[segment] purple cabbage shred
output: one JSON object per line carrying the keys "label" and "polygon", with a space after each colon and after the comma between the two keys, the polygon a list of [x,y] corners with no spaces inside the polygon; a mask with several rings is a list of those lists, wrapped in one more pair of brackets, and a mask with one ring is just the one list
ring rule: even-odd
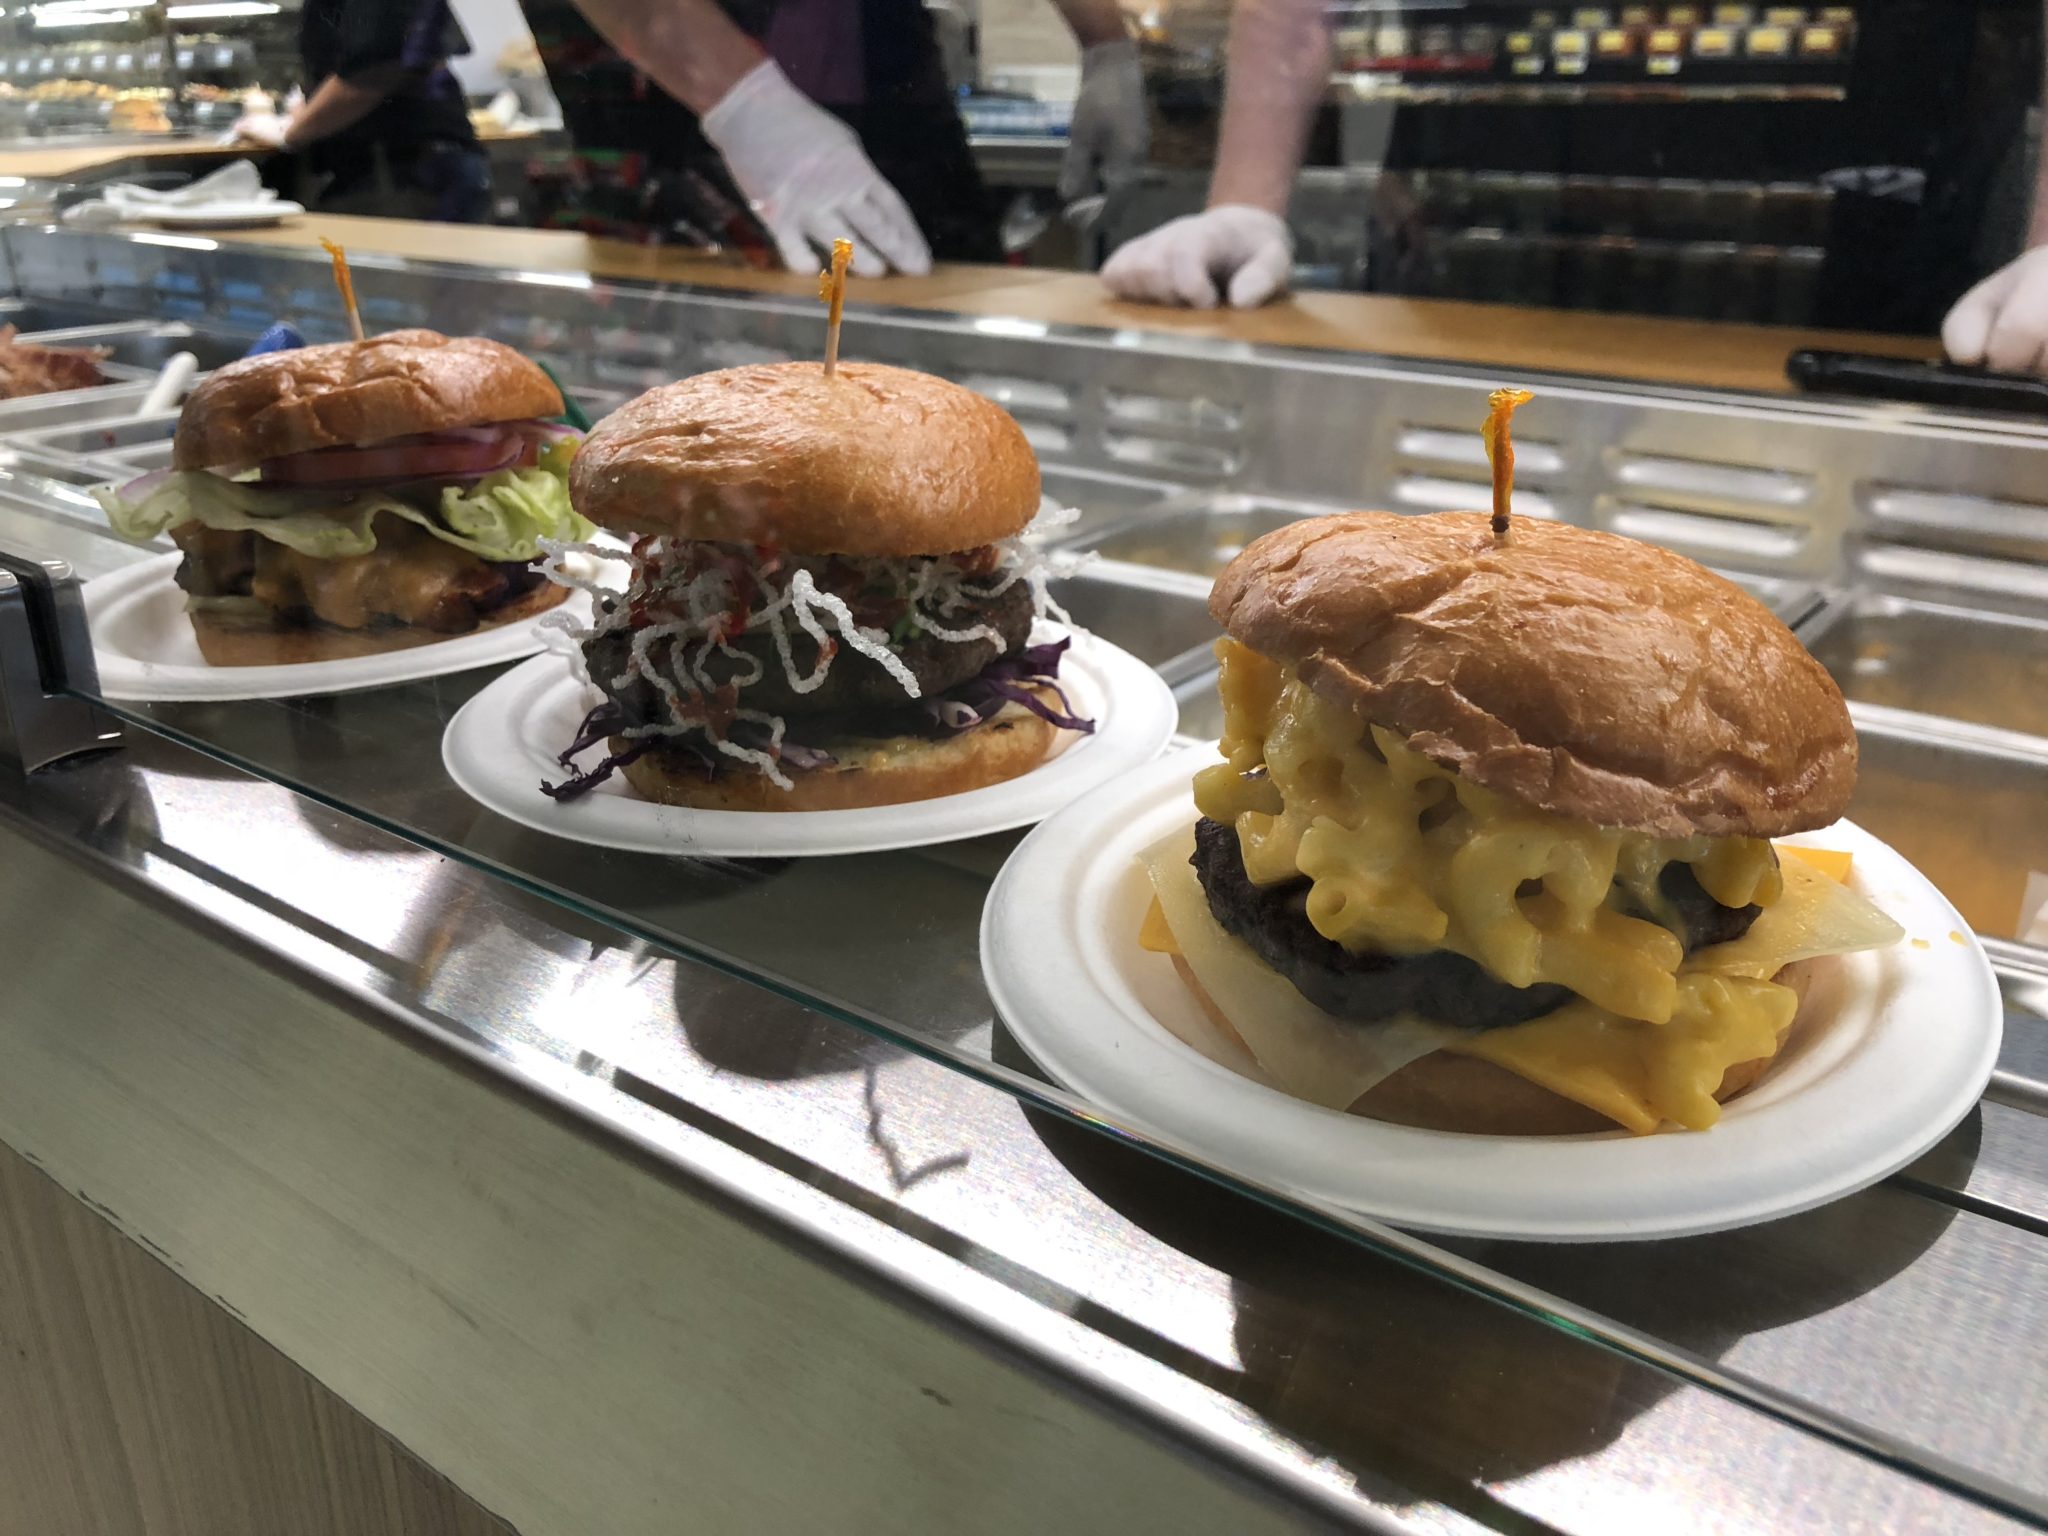
{"label": "purple cabbage shred", "polygon": [[831,766],[836,760],[832,754],[823,750],[784,740],[777,754],[779,761],[799,770],[810,770]]}
{"label": "purple cabbage shred", "polygon": [[[997,659],[976,677],[945,696],[924,702],[927,714],[947,731],[957,733],[988,721],[1008,703],[1016,703],[1059,728],[1092,734],[1094,721],[1074,715],[1071,704],[1057,681],[1058,667],[1071,642],[1068,637],[1059,640],[1025,648],[1013,656]],[[1040,696],[1038,689],[1051,693],[1058,701],[1058,709]]]}
{"label": "purple cabbage shred", "polygon": [[[579,798],[605,781],[618,769],[636,760],[654,745],[652,739],[636,742],[623,752],[610,754],[591,768],[574,770],[569,778],[554,784],[544,781],[540,785],[541,793],[558,802]],[[556,759],[562,767],[574,769],[574,757],[630,725],[623,710],[615,700],[607,699],[587,713],[574,739]]]}
{"label": "purple cabbage shred", "polygon": [[[586,769],[578,770],[560,784],[541,783],[542,793],[559,802],[580,798],[658,744],[689,754],[709,773],[719,772],[731,763],[700,735],[684,734],[662,738],[646,738]],[[574,739],[556,759],[564,768],[574,768],[574,757],[634,724],[616,700],[606,699],[587,714]],[[803,771],[830,766],[835,760],[828,752],[786,741],[774,752],[780,761]],[[768,750],[766,732],[744,721],[733,730],[731,738],[741,745]],[[758,731],[759,741],[744,739]]]}

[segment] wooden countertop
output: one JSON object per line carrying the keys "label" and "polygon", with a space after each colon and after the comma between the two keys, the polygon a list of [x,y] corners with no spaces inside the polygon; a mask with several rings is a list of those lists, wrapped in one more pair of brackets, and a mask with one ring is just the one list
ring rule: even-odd
{"label": "wooden countertop", "polygon": [[[215,142],[217,133],[195,136],[110,137],[106,142],[76,143],[55,147],[25,147],[0,150],[0,176],[53,179],[81,177],[133,162],[164,160],[213,163],[265,154],[261,148],[244,143],[225,145]],[[542,137],[541,129],[505,129],[479,129],[479,140],[486,143],[519,142]]]}
{"label": "wooden countertop", "polygon": [[160,160],[217,161],[237,158],[246,153],[246,147],[221,146],[207,137],[116,138],[102,143],[0,150],[0,176],[63,180],[135,161]]}
{"label": "wooden countertop", "polygon": [[[1003,266],[943,265],[924,278],[851,279],[849,299],[890,306],[1188,337],[1416,358],[1502,369],[1561,371],[1674,385],[1783,392],[1785,356],[1810,346],[1918,358],[1939,355],[1935,339],[1556,311],[1360,294],[1306,293],[1254,311],[1188,311],[1129,304],[1110,298],[1092,274]],[[221,240],[315,248],[323,236],[356,251],[456,263],[692,284],[803,298],[816,295],[814,277],[755,271],[722,258],[595,239],[571,232],[455,226],[357,217],[309,216],[281,227],[221,233]]]}

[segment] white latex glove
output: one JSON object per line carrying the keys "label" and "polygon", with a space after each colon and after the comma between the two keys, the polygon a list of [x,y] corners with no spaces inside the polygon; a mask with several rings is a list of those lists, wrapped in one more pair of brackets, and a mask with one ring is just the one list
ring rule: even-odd
{"label": "white latex glove", "polygon": [[1134,41],[1122,40],[1093,45],[1083,51],[1080,82],[1057,186],[1060,199],[1068,204],[1098,189],[1129,179],[1145,161],[1149,148],[1149,125],[1139,53]]}
{"label": "white latex glove", "polygon": [[1119,247],[1101,269],[1101,279],[1117,297],[1137,301],[1212,309],[1226,296],[1231,307],[1256,307],[1287,288],[1292,264],[1293,240],[1284,221],[1268,211],[1246,205],[1227,204],[1173,220]]}
{"label": "white latex glove", "polygon": [[284,148],[290,118],[272,114],[245,114],[235,122],[232,132],[234,141],[251,143],[268,149],[279,150]]}
{"label": "white latex glove", "polygon": [[1955,304],[1942,325],[1942,341],[1950,360],[1967,365],[1983,365],[1997,371],[2048,374],[2048,246],[2026,252],[1973,287]]}
{"label": "white latex glove", "polygon": [[834,238],[849,238],[854,243],[853,272],[863,276],[881,276],[892,270],[922,276],[932,267],[929,248],[906,204],[869,161],[852,130],[800,93],[771,59],[744,75],[700,120],[706,136],[720,152],[734,181],[767,227],[788,270],[814,273],[828,256]]}

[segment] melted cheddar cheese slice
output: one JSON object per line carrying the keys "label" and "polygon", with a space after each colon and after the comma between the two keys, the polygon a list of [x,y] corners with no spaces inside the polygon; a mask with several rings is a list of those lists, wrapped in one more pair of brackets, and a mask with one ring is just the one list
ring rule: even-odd
{"label": "melted cheddar cheese slice", "polygon": [[1850,865],[1847,854],[1784,847],[1784,892],[1740,939],[1697,951],[1685,960],[1678,976],[1679,1002],[1669,1022],[1659,1026],[1620,1018],[1580,1001],[1526,1023],[1462,1036],[1444,1048],[1490,1061],[1599,1112],[1638,1134],[1653,1131],[1665,1120],[1696,1130],[1715,1124],[1721,1110],[1713,1095],[1730,1066],[1774,1055],[1799,1006],[1795,992],[1768,979],[1793,962],[1890,946],[1904,936],[1901,927],[1841,883]]}
{"label": "melted cheddar cheese slice", "polygon": [[1142,923],[1141,944],[1155,953],[1183,955],[1269,1079],[1292,1095],[1334,1108],[1346,1108],[1402,1064],[1431,1048],[1483,1058],[1605,1115],[1630,1132],[1646,1134],[1669,1122],[1691,1129],[1709,1128],[1721,1114],[1713,1095],[1729,1066],[1774,1053],[1798,1006],[1795,992],[1766,979],[1795,961],[1889,946],[1902,935],[1898,925],[1844,885],[1848,855],[1784,847],[1785,894],[1738,941],[1694,952],[1678,976],[1679,1004],[1664,1026],[1625,1019],[1578,1001],[1528,1023],[1474,1033],[1398,1017],[1380,1025],[1350,1023],[1322,1013],[1213,921],[1186,857],[1192,842],[1185,833],[1145,855],[1157,894]]}

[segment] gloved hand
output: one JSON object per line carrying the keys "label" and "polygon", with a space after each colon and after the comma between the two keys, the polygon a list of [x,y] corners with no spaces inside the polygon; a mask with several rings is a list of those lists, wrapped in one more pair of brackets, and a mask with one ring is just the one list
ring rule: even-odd
{"label": "gloved hand", "polygon": [[731,175],[769,231],[789,271],[817,272],[837,237],[854,241],[853,272],[863,276],[882,276],[892,269],[921,276],[932,267],[929,248],[908,208],[867,157],[852,130],[800,93],[771,59],[744,75],[700,120],[706,136],[720,152]]}
{"label": "gloved hand", "polygon": [[275,114],[244,114],[233,124],[233,137],[268,149],[279,150],[284,148],[291,119]]}
{"label": "gloved hand", "polygon": [[2048,373],[2048,245],[2028,251],[1976,285],[1957,302],[1944,320],[1941,337],[1949,358],[1959,364],[1987,366],[1996,371]]}
{"label": "gloved hand", "polygon": [[1173,220],[1119,247],[1101,269],[1101,278],[1117,297],[1143,302],[1214,308],[1226,294],[1231,307],[1255,308],[1286,288],[1292,266],[1293,240],[1284,221],[1268,211],[1246,205],[1226,204]]}
{"label": "gloved hand", "polygon": [[1121,40],[1092,45],[1083,51],[1080,82],[1057,186],[1060,199],[1068,204],[1098,189],[1128,179],[1144,162],[1149,149],[1149,126],[1139,54],[1135,41]]}

